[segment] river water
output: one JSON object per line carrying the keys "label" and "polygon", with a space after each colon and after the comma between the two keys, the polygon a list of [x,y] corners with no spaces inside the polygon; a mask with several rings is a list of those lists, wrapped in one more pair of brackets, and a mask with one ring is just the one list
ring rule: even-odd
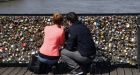
{"label": "river water", "polygon": [[79,13],[139,13],[140,11],[140,0],[11,0],[13,1],[1,2],[0,3],[0,14],[45,14],[52,13],[58,11],[64,13],[70,12],[73,11]]}

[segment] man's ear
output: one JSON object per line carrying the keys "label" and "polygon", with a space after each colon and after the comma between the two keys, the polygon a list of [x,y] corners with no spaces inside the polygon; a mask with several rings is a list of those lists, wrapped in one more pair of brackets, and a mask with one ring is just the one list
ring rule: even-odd
{"label": "man's ear", "polygon": [[70,27],[72,24],[69,20],[68,23]]}

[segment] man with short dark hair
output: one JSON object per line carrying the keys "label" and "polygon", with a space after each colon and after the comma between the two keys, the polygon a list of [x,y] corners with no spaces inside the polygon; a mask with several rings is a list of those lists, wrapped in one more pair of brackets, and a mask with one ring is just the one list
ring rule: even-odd
{"label": "man with short dark hair", "polygon": [[91,36],[90,31],[87,27],[87,26],[78,21],[78,16],[73,12],[71,12],[67,14],[66,17],[67,23],[69,24],[68,35],[68,40],[67,38],[66,43],[64,48],[61,52],[62,56],[61,56],[64,61],[68,63],[69,66],[73,68],[74,69],[70,72],[73,74],[78,75],[82,75],[86,74],[90,64],[91,64],[91,60],[90,58],[91,56],[95,56],[96,52],[96,49],[95,44],[92,38],[92,34]]}

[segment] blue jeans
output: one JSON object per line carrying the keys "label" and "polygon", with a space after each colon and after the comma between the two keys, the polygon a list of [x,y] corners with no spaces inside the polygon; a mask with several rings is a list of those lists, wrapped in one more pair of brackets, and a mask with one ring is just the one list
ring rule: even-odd
{"label": "blue jeans", "polygon": [[59,59],[51,60],[44,58],[43,58],[38,55],[38,60],[44,63],[47,63],[49,65],[53,65],[57,63]]}

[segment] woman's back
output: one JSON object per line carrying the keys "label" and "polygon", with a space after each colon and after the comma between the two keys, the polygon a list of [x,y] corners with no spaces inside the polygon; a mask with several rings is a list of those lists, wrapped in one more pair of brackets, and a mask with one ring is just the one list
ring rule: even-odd
{"label": "woman's back", "polygon": [[58,27],[57,25],[54,25],[50,26],[46,26],[44,30],[44,35],[45,33],[44,37],[44,41],[43,44],[40,49],[39,52],[40,50],[40,54],[41,53],[48,56],[60,56],[59,51],[61,46],[64,42],[64,27],[62,26]]}

